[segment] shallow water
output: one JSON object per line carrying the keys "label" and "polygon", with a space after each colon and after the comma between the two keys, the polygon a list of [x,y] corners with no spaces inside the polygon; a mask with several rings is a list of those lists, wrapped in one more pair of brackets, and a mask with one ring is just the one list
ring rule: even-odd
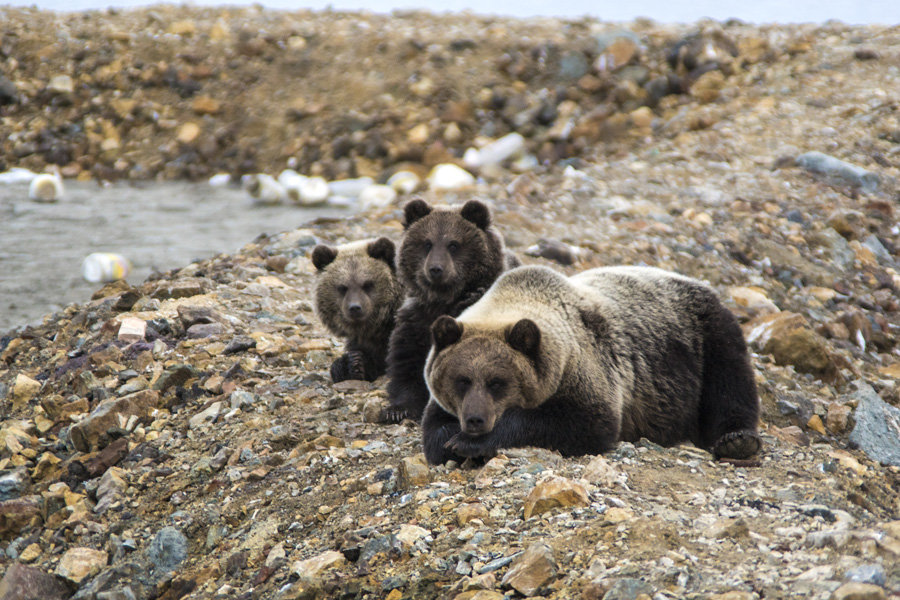
{"label": "shallow water", "polygon": [[215,188],[203,183],[155,183],[137,186],[124,184],[102,187],[92,182],[82,183],[66,181],[66,198],[55,204],[36,203],[27,199],[27,184],[0,185],[0,333],[24,324],[40,322],[41,318],[73,302],[86,302],[102,284],[84,282],[80,274],[83,258],[94,251],[120,253],[131,261],[132,269],[127,279],[132,284],[140,283],[154,270],[163,271],[218,254],[234,252],[262,233],[274,233],[295,228],[317,217],[349,215],[353,211],[334,207],[300,208],[290,205],[270,207],[255,206],[243,191],[230,188]]}

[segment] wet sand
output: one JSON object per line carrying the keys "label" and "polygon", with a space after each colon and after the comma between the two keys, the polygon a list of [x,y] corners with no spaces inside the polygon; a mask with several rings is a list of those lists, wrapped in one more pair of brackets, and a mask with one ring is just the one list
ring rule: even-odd
{"label": "wet sand", "polygon": [[28,200],[26,184],[0,186],[0,333],[22,325],[40,322],[43,316],[74,302],[86,302],[101,285],[82,280],[81,267],[84,257],[93,252],[117,252],[130,260],[133,268],[127,279],[132,284],[141,283],[153,270],[164,271],[224,252],[234,252],[261,233],[273,233],[298,227],[309,220],[324,216],[332,217],[351,214],[349,209],[332,207],[300,208],[293,206],[256,207],[242,190],[230,188],[215,188],[204,183],[150,183],[139,185],[119,184],[103,187],[95,183],[79,183],[66,181],[66,198],[56,204],[42,204]]}

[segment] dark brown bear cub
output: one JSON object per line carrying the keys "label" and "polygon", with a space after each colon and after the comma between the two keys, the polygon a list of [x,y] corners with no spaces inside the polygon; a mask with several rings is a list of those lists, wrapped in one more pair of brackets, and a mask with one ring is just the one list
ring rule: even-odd
{"label": "dark brown bear cub", "polygon": [[431,342],[430,325],[440,315],[456,316],[479,298],[505,268],[519,264],[514,255],[507,253],[500,233],[493,227],[489,208],[481,202],[472,200],[459,207],[432,207],[419,198],[408,203],[404,208],[405,230],[398,257],[398,275],[406,290],[406,298],[397,315],[397,323],[390,339],[387,370],[390,378],[387,389],[389,405],[382,414],[382,421],[398,422],[405,418],[419,419],[428,400],[428,391],[423,378],[423,370]]}
{"label": "dark brown bear cub", "polygon": [[746,345],[736,319],[703,282],[651,267],[612,267],[593,269],[568,278],[546,267],[520,267],[501,276],[484,297],[461,314],[458,320],[444,315],[431,326],[434,344],[427,361],[426,378],[431,395],[422,423],[425,458],[432,463],[490,458],[502,447],[537,446],[556,450],[566,456],[600,453],[613,447],[619,441],[635,441],[642,437],[666,446],[687,440],[712,452],[716,458],[747,458],[761,448],[757,428],[759,403]]}
{"label": "dark brown bear cub", "polygon": [[395,247],[392,241],[383,237],[376,240],[366,240],[334,247],[319,245],[314,248],[311,259],[319,273],[315,291],[315,308],[318,317],[332,333],[345,338],[345,353],[333,362],[330,374],[334,382],[352,379],[372,381],[385,372],[387,348],[396,312],[402,300],[402,288],[396,276],[394,263]]}

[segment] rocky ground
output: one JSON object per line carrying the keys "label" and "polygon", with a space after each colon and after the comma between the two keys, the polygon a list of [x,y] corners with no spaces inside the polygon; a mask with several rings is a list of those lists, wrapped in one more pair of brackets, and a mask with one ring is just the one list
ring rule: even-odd
{"label": "rocky ground", "polygon": [[900,30],[879,27],[723,25],[671,64],[664,57],[702,25],[674,27],[636,21],[624,29],[590,21],[522,21],[416,14],[386,16],[175,8],[69,16],[0,7],[0,101],[2,160],[37,170],[57,163],[70,178],[204,177],[218,171],[276,173],[289,164],[307,174],[385,178],[400,166],[421,170],[460,158],[467,147],[518,130],[535,160],[482,170],[474,186],[449,192],[421,191],[433,203],[475,197],[490,201],[511,247],[529,261],[570,271],[607,264],[650,264],[706,279],[740,317],[751,345],[763,407],[764,453],[748,464],[716,463],[698,448],[623,444],[607,456],[567,459],[542,450],[511,450],[479,469],[424,466],[416,424],[385,426],[372,422],[384,399],[384,382],[331,384],[327,366],[342,350],[312,315],[309,250],[318,241],[340,242],[378,234],[399,238],[402,197],[396,205],[255,240],[238,253],[191,264],[134,287],[110,283],[88,304],[70,306],[35,327],[15,329],[0,339],[0,541],[0,598],[446,598],[478,600],[524,597],[600,599],[900,598],[900,401],[898,229],[894,222],[900,172]]}

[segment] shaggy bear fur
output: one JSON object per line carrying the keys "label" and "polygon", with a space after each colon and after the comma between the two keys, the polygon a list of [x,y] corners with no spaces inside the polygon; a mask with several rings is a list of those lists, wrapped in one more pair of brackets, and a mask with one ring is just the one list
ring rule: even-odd
{"label": "shaggy bear fur", "polygon": [[395,314],[402,300],[402,288],[396,276],[394,263],[395,247],[391,240],[383,237],[376,240],[366,240],[334,247],[319,245],[314,248],[311,257],[318,274],[315,292],[315,309],[318,317],[332,333],[345,338],[345,353],[331,364],[331,375],[334,382],[350,379],[372,381],[385,372],[388,341],[394,325]]}
{"label": "shaggy bear fur", "polygon": [[440,315],[456,316],[476,301],[504,270],[518,264],[516,257],[506,251],[502,237],[493,226],[489,208],[481,202],[472,200],[459,207],[432,207],[422,200],[416,198],[404,207],[405,230],[398,254],[398,273],[406,291],[406,298],[397,315],[397,323],[390,339],[387,370],[390,378],[387,389],[389,405],[382,413],[382,421],[398,423],[405,418],[419,419],[428,400],[428,391],[423,378],[423,369],[431,342],[430,325]]}
{"label": "shaggy bear fur", "polygon": [[701,282],[651,267],[613,267],[593,269],[568,278],[546,267],[521,267],[504,274],[482,298],[456,319],[444,315],[431,326],[434,344],[427,361],[426,378],[431,395],[423,420],[423,443],[427,461],[437,464],[451,459],[490,458],[502,447],[537,446],[557,450],[566,456],[601,453],[621,441],[635,441],[643,437],[665,446],[688,440],[718,457],[747,458],[761,448],[757,428],[759,403],[746,345],[735,317],[721,305],[713,291]]}

